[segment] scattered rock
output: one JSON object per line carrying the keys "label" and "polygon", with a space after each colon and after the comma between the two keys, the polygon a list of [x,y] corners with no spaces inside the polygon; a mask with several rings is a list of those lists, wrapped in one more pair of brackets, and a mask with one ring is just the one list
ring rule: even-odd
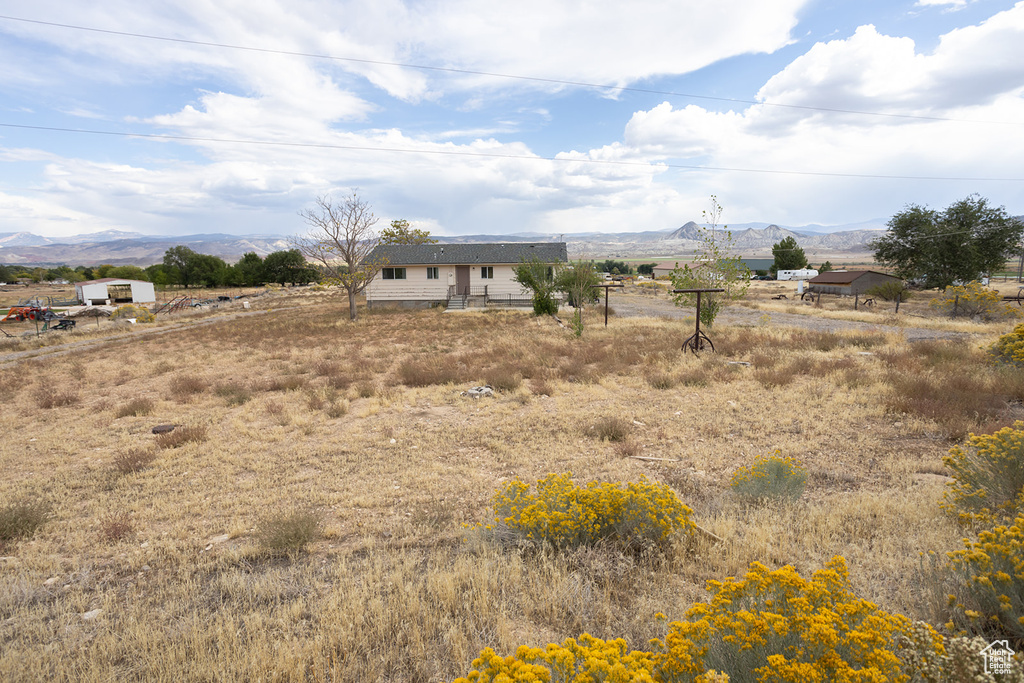
{"label": "scattered rock", "polygon": [[148,542],[144,542],[140,544],[140,548],[144,548],[143,549],[150,547],[150,543]]}
{"label": "scattered rock", "polygon": [[58,578],[54,577],[52,577],[43,582],[43,586],[50,587],[54,585],[58,582]]}
{"label": "scattered rock", "polygon": [[903,423],[899,421],[893,423],[893,427],[896,428],[901,428],[903,427]]}
{"label": "scattered rock", "polygon": [[82,614],[81,616],[83,620],[88,621],[92,620],[99,616],[103,610],[98,608]]}
{"label": "scattered rock", "polygon": [[211,544],[217,544],[226,542],[231,539],[229,534],[222,534],[210,538],[208,542]]}
{"label": "scattered rock", "polygon": [[751,364],[750,362],[740,361],[728,361],[727,364],[730,365],[750,366]]}
{"label": "scattered rock", "polygon": [[142,570],[143,572],[147,572],[151,570],[151,568],[148,564],[142,566]]}
{"label": "scattered rock", "polygon": [[488,385],[480,386],[474,387],[462,393],[461,395],[476,398],[488,396],[493,397],[494,393],[493,388]]}
{"label": "scattered rock", "polygon": [[152,434],[159,434],[168,433],[172,431],[176,428],[176,425],[170,424],[166,424],[162,425],[158,425],[152,428]]}

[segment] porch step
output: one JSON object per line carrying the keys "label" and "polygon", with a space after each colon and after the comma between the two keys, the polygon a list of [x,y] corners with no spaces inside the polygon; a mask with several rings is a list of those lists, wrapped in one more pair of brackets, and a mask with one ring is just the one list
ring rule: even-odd
{"label": "porch step", "polygon": [[448,300],[446,308],[448,310],[463,310],[466,308],[465,301],[460,297],[454,297]]}

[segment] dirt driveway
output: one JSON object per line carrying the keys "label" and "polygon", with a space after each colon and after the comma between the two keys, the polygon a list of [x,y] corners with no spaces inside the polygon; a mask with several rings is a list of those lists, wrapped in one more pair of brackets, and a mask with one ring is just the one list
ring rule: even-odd
{"label": "dirt driveway", "polygon": [[[905,326],[897,326],[855,321],[837,320],[810,315],[794,314],[773,311],[769,312],[737,306],[728,306],[719,314],[718,321],[729,325],[762,325],[765,314],[769,317],[771,325],[802,328],[819,331],[873,331],[902,334],[910,341],[939,339],[966,340],[976,336],[969,333],[947,331]],[[693,309],[674,306],[672,301],[661,297],[623,293],[616,293],[610,303],[618,317],[632,317],[693,318]]]}

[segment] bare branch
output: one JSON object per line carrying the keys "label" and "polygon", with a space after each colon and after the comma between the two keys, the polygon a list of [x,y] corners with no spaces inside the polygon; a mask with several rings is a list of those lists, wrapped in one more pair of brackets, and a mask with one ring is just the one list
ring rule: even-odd
{"label": "bare branch", "polygon": [[350,307],[350,319],[356,319],[355,297],[364,290],[386,263],[369,262],[367,258],[379,242],[379,234],[373,229],[378,219],[373,213],[370,205],[355,193],[336,204],[328,194],[316,198],[316,208],[303,210],[298,213],[311,228],[311,232],[304,236],[293,238],[290,243],[309,259],[322,265],[335,281],[348,292]]}

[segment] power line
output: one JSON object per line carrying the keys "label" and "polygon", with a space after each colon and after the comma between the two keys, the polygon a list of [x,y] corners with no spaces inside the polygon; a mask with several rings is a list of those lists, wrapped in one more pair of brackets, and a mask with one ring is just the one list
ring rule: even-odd
{"label": "power line", "polygon": [[53,27],[111,35],[226,49],[382,66],[386,66],[454,74],[479,76],[590,88],[609,91],[642,93],[739,104],[756,105],[797,110],[926,121],[1024,126],[1021,121],[991,121],[881,112],[778,103],[671,91],[530,76],[476,70],[339,56],[333,55],[248,46],[121,31],[1,15],[0,19]]}
{"label": "power line", "polygon": [[0,127],[19,129],[146,139],[285,147],[397,153],[540,161],[646,167],[655,166],[664,168],[699,171],[712,171],[804,176],[900,180],[939,181],[1008,182],[1024,182],[1024,178],[922,176],[825,172],[692,165],[662,162],[634,161],[558,157],[518,154],[506,154],[452,150],[433,150],[393,147],[350,145],[245,139],[223,138],[66,128],[7,123],[0,122]]}

